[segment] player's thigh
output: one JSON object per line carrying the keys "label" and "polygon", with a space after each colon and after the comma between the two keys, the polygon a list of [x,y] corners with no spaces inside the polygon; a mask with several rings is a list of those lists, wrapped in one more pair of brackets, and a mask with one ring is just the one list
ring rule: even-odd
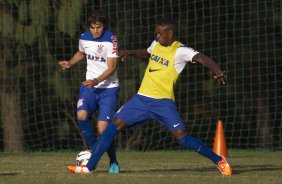
{"label": "player's thigh", "polygon": [[86,111],[88,114],[88,116],[92,115],[97,109],[97,100],[95,90],[94,88],[89,88],[83,85],[81,85],[80,88],[79,98],[77,104],[77,113],[81,111],[81,112]]}
{"label": "player's thigh", "polygon": [[112,118],[115,113],[116,109],[117,110],[119,98],[119,88],[106,88],[108,89],[103,89],[99,96],[98,101],[99,109],[98,122],[103,121],[107,122],[109,118]]}
{"label": "player's thigh", "polygon": [[159,122],[164,125],[167,129],[171,131],[178,130],[184,130],[185,128],[185,127],[181,118],[173,101],[168,99],[156,99],[151,105],[150,111],[151,111],[153,117]]}
{"label": "player's thigh", "polygon": [[134,95],[131,99],[124,104],[117,112],[115,117],[121,120],[130,126],[134,126],[137,124],[142,123],[146,120],[151,118],[150,117],[148,113],[148,108],[145,102],[140,97],[140,95]]}

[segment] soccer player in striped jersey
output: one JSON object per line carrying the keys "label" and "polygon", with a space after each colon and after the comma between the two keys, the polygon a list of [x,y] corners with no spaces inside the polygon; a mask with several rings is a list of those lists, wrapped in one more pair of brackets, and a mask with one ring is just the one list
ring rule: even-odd
{"label": "soccer player in striped jersey", "polygon": [[176,40],[176,26],[173,20],[169,18],[165,18],[156,24],[155,30],[156,38],[148,49],[134,50],[125,50],[120,53],[122,60],[127,56],[132,56],[143,59],[148,58],[149,62],[143,80],[139,89],[138,94],[134,95],[116,114],[112,121],[103,133],[92,151],[92,155],[86,167],[75,167],[70,166],[69,171],[77,173],[88,173],[94,170],[99,160],[103,153],[111,144],[111,140],[116,136],[119,131],[128,126],[133,126],[138,123],[143,122],[149,119],[154,119],[166,127],[184,148],[193,150],[203,156],[213,161],[223,175],[227,176],[231,175],[232,170],[225,158],[216,154],[205,144],[200,140],[187,134],[185,127],[176,108],[174,100],[174,86],[179,75],[188,62],[199,63],[205,66],[215,74],[215,78],[224,86],[226,77],[224,73],[213,60],[193,49],[185,46]]}
{"label": "soccer player in striped jersey", "polygon": [[[80,89],[79,98],[77,104],[77,123],[81,131],[84,138],[92,150],[97,140],[94,134],[94,128],[92,122],[92,116],[95,111],[99,111],[98,120],[98,125],[97,125],[99,133],[103,132],[108,124],[107,116],[112,117],[118,107],[119,89],[119,83],[116,70],[118,54],[118,44],[116,36],[107,29],[108,19],[106,12],[99,10],[94,10],[88,18],[88,25],[89,30],[80,35],[78,50],[69,61],[60,61],[59,64],[63,70],[71,68],[86,57],[87,63],[86,80],[81,84]],[[109,173],[119,173],[119,166],[116,157],[114,141],[110,140],[111,144],[107,149],[107,152],[110,159]]]}

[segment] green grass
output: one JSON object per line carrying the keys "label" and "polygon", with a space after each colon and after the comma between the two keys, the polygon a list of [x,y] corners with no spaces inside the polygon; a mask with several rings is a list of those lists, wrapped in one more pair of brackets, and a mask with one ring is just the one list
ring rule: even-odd
{"label": "green grass", "polygon": [[230,177],[223,177],[216,168],[211,161],[192,152],[182,151],[135,152],[128,152],[124,151],[118,152],[118,156],[121,167],[121,173],[117,175],[108,174],[108,159],[106,155],[101,160],[95,173],[88,175],[80,175],[67,172],[67,165],[75,163],[75,157],[78,152],[55,152],[33,153],[0,154],[0,184],[25,183],[67,184],[94,183],[107,183],[111,184],[116,183],[129,183],[138,184],[143,183],[160,184],[173,183],[171,184],[186,183],[201,183],[218,184],[222,183],[227,184],[242,184],[246,183],[251,184],[253,183],[258,184],[262,183],[275,184],[282,183],[282,152],[278,151],[274,152],[270,151],[249,151],[229,150],[229,163],[232,165],[234,174]]}

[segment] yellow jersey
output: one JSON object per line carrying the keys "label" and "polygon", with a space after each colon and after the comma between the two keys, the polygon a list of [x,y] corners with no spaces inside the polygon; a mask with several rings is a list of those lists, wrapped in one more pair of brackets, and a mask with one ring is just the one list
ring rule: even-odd
{"label": "yellow jersey", "polygon": [[143,80],[139,89],[138,93],[143,95],[159,99],[164,98],[170,99],[174,100],[174,88],[179,75],[174,66],[174,60],[177,48],[178,48],[184,44],[177,41],[174,41],[171,46],[166,47],[161,45],[157,42],[152,51],[149,59],[149,63],[146,70]]}

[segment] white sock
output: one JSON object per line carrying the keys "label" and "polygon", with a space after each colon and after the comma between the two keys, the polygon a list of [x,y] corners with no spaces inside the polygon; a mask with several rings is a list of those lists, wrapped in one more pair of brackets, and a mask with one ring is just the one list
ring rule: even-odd
{"label": "white sock", "polygon": [[89,169],[87,167],[83,167],[83,172],[86,173],[90,173]]}
{"label": "white sock", "polygon": [[92,171],[89,171],[87,167],[85,167],[77,166],[76,169],[75,173],[76,172],[77,173],[81,173],[81,171],[84,173],[89,173]]}

